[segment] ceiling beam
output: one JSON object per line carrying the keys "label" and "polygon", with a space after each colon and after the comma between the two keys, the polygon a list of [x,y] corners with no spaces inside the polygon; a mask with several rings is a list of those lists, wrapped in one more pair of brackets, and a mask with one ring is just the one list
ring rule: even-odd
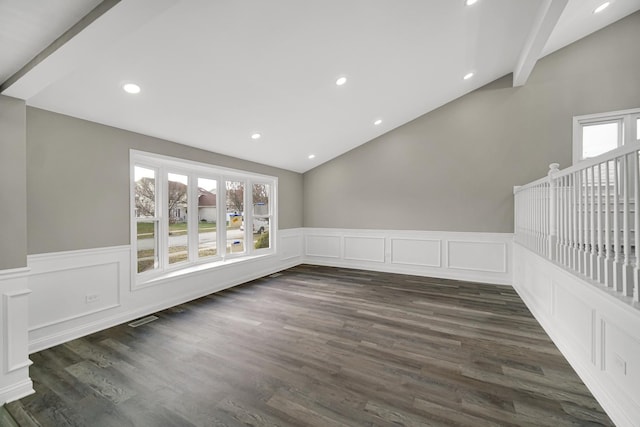
{"label": "ceiling beam", "polygon": [[0,94],[2,92],[43,61],[49,56],[91,24],[114,6],[122,0],[104,0],[78,22],[66,31],[19,70],[0,85]]}
{"label": "ceiling beam", "polygon": [[568,2],[568,0],[545,0],[540,9],[523,50],[521,54],[513,74],[513,86],[515,87],[524,85],[528,79],[544,47]]}
{"label": "ceiling beam", "polygon": [[[91,12],[0,86],[0,94],[27,100],[61,78],[72,72],[83,64],[91,64],[91,58],[98,58],[105,50],[114,46],[126,35],[138,30],[142,26],[182,0],[105,0]],[[117,27],[118,31],[114,33],[113,29]]]}

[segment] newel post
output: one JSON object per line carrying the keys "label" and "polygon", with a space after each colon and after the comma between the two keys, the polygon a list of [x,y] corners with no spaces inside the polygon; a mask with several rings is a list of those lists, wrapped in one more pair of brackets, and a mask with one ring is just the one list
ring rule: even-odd
{"label": "newel post", "polygon": [[548,253],[551,260],[556,260],[558,238],[557,237],[557,184],[554,177],[559,171],[559,163],[553,163],[549,165],[548,179],[549,181],[549,232],[548,241],[549,249]]}

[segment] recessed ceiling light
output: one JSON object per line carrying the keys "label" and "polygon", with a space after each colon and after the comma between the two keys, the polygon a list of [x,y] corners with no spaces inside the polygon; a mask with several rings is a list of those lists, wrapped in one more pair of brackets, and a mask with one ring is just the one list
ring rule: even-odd
{"label": "recessed ceiling light", "polygon": [[255,140],[260,139],[262,135],[259,133],[254,133],[251,135],[251,139]]}
{"label": "recessed ceiling light", "polygon": [[479,0],[466,0],[465,3],[465,5],[470,6],[476,3]]}
{"label": "recessed ceiling light", "polygon": [[466,74],[463,78],[465,80],[467,80],[474,76],[474,73],[472,72],[470,72]]}
{"label": "recessed ceiling light", "polygon": [[382,120],[380,119],[378,119],[374,121],[374,125],[376,125],[376,126],[381,124],[382,122]]}
{"label": "recessed ceiling light", "polygon": [[311,154],[307,157],[310,159],[311,159],[315,158],[315,154]]}
{"label": "recessed ceiling light", "polygon": [[124,91],[128,92],[126,93],[135,94],[140,93],[141,89],[139,85],[132,83],[127,83],[122,86]]}
{"label": "recessed ceiling light", "polygon": [[595,9],[594,9],[593,13],[596,14],[603,11],[604,10],[610,5],[610,2],[608,1],[599,6]]}
{"label": "recessed ceiling light", "polygon": [[336,85],[341,86],[345,84],[347,80],[347,78],[343,76],[341,77],[339,77],[336,81]]}

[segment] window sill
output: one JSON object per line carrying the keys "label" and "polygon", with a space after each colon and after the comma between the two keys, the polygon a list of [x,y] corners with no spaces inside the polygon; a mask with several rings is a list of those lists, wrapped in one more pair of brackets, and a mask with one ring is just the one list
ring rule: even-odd
{"label": "window sill", "polygon": [[199,274],[207,273],[213,270],[219,270],[233,267],[240,264],[254,262],[258,260],[274,257],[276,255],[275,251],[256,255],[233,258],[194,265],[166,272],[146,278],[134,277],[132,289],[133,291],[161,284],[178,278],[182,278]]}

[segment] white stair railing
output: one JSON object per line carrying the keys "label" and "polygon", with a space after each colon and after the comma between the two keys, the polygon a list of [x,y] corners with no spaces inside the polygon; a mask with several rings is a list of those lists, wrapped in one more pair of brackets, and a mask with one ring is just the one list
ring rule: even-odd
{"label": "white stair railing", "polygon": [[514,187],[515,209],[515,241],[571,271],[603,285],[636,302],[640,301],[640,271],[636,253],[640,248],[640,207],[635,201],[640,201],[640,144],[630,144],[560,171],[557,163],[551,164],[548,176],[519,187]]}

